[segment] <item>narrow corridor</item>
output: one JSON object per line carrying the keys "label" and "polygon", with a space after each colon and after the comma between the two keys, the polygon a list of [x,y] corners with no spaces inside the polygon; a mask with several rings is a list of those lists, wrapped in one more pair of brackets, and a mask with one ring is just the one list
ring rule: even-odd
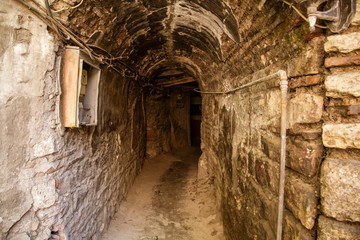
{"label": "narrow corridor", "polygon": [[145,162],[144,168],[131,189],[126,200],[121,205],[107,232],[103,235],[103,240],[147,240],[164,239],[179,240],[224,239],[220,222],[219,217],[216,213],[213,185],[209,182],[203,182],[197,180],[197,164],[200,154],[200,150],[196,148],[190,148],[159,156]]}

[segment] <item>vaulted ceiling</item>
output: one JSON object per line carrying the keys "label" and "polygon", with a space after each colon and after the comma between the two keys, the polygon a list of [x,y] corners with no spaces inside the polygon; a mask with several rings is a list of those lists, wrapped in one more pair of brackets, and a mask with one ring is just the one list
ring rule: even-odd
{"label": "vaulted ceiling", "polygon": [[[89,44],[97,51],[107,51],[134,70],[154,82],[180,79],[197,78],[201,72],[201,65],[223,62],[223,55],[221,49],[221,42],[226,38],[239,43],[238,24],[231,8],[221,0],[94,0],[85,0],[80,6],[63,15],[62,19]],[[66,1],[56,1],[51,7],[55,10],[69,4],[70,0]]]}

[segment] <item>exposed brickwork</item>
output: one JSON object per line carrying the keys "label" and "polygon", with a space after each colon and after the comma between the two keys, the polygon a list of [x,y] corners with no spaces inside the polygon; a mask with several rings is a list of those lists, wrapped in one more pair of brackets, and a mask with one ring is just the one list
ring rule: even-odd
{"label": "exposed brickwork", "polygon": [[333,57],[327,58],[326,57],[324,66],[328,68],[331,67],[350,66],[353,65],[360,65],[360,56],[350,56],[348,57]]}

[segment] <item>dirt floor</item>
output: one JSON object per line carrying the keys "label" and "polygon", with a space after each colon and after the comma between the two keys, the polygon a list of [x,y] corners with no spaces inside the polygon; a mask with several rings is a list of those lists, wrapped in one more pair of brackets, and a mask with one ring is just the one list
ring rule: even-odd
{"label": "dirt floor", "polygon": [[165,154],[146,161],[142,172],[138,177],[128,195],[127,200],[122,202],[118,211],[109,228],[102,238],[104,240],[158,240],[162,239],[171,240],[220,240],[224,239],[219,217],[216,211],[213,187],[211,181],[201,180],[197,181],[197,164],[200,153],[200,149],[192,148],[169,154]]}

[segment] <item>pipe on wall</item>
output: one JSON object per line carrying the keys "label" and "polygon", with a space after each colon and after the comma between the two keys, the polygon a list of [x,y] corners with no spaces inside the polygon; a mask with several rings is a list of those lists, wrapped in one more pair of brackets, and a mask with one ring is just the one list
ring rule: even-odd
{"label": "pipe on wall", "polygon": [[284,197],[285,174],[286,156],[286,133],[287,101],[288,79],[286,72],[282,70],[278,71],[280,79],[281,101],[281,132],[280,130],[281,138],[281,148],[280,171],[279,191],[278,214],[277,225],[277,229],[276,240],[282,240],[282,225],[283,219]]}
{"label": "pipe on wall", "polygon": [[258,79],[246,84],[240,86],[231,90],[223,92],[213,91],[200,91],[196,89],[193,90],[202,94],[227,94],[234,93],[242,89],[244,89],[266,81],[271,80],[276,78],[280,78],[281,102],[281,128],[280,132],[281,138],[281,153],[279,177],[280,181],[279,182],[279,196],[278,207],[277,230],[276,239],[281,240],[282,236],[283,208],[284,210],[284,194],[285,176],[286,154],[286,128],[287,106],[288,77],[286,71],[280,70],[275,73]]}

